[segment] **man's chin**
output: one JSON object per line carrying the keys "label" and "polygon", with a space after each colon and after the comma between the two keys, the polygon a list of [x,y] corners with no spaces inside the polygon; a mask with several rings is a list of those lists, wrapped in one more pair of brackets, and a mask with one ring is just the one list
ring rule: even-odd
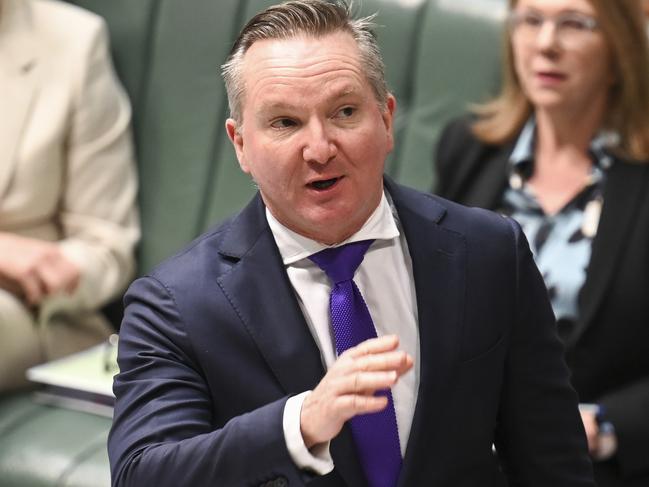
{"label": "man's chin", "polygon": [[347,239],[359,230],[363,225],[367,218],[355,218],[348,214],[342,212],[338,212],[331,215],[322,215],[318,218],[310,219],[308,226],[303,226],[301,230],[297,230],[298,233],[311,239],[327,245],[331,245],[339,243]]}

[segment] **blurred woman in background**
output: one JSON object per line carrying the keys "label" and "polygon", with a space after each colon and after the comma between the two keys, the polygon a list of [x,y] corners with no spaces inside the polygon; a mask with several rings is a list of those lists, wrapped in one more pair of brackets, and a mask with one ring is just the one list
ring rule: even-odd
{"label": "blurred woman in background", "polygon": [[136,171],[131,142],[129,101],[115,74],[111,61],[105,24],[98,16],[68,4],[49,0],[0,0],[0,393],[26,384],[25,370],[36,363],[66,355],[102,341],[114,330],[98,310],[105,304],[118,296],[134,273],[134,247],[140,235],[136,209]]}
{"label": "blurred woman in background", "polygon": [[477,107],[471,117],[451,122],[441,137],[435,162],[438,175],[437,194],[462,203],[497,210],[514,218],[522,225],[548,288],[575,387],[582,403],[581,411],[599,486],[649,486],[649,56],[641,0],[511,0],[504,60],[504,81],[501,93],[493,102]]}

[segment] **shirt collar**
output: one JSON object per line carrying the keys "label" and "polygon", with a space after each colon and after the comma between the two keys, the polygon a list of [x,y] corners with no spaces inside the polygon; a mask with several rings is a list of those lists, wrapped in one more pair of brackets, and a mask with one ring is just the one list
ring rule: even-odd
{"label": "shirt collar", "polygon": [[328,247],[337,247],[352,242],[371,239],[380,240],[392,240],[400,235],[393,210],[384,191],[380,203],[361,228],[346,240],[342,242],[329,246],[303,236],[291,230],[279,222],[266,207],[266,217],[285,265],[289,265],[308,257]]}
{"label": "shirt collar", "polygon": [[[534,151],[536,140],[536,122],[534,116],[530,116],[517,140],[509,159],[512,168],[518,172],[522,172],[524,166],[533,161]],[[619,144],[619,135],[614,132],[606,130],[600,130],[591,141],[589,149],[594,158],[595,163],[602,169],[608,169],[611,165],[613,160],[609,154],[609,150]]]}
{"label": "shirt collar", "polygon": [[533,159],[533,154],[535,142],[535,133],[536,125],[534,117],[531,117],[526,123],[517,140],[509,159],[512,166],[517,167]]}

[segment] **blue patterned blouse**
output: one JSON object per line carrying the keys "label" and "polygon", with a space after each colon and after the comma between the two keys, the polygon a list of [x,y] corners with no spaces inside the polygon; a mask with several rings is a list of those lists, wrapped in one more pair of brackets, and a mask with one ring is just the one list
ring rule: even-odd
{"label": "blue patterned blouse", "polygon": [[510,157],[509,184],[503,196],[500,211],[519,222],[530,244],[537,265],[543,275],[555,315],[559,323],[561,335],[568,335],[578,316],[578,295],[585,282],[586,272],[590,259],[593,239],[596,233],[603,202],[603,193],[606,177],[606,171],[612,164],[614,160],[604,149],[617,143],[617,137],[613,134],[602,132],[592,140],[589,152],[593,160],[592,171],[583,190],[554,215],[545,214],[527,183],[533,172],[536,123],[533,118],[528,121],[520,135]]}

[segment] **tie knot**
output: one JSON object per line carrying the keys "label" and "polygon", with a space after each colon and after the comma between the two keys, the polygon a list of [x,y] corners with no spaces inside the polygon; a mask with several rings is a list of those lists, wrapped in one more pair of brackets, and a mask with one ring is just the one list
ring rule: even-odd
{"label": "tie knot", "polygon": [[354,242],[338,247],[325,249],[308,257],[314,262],[325,272],[331,281],[335,284],[345,281],[352,280],[355,272],[362,261],[367,250],[374,240],[370,239],[361,241]]}

